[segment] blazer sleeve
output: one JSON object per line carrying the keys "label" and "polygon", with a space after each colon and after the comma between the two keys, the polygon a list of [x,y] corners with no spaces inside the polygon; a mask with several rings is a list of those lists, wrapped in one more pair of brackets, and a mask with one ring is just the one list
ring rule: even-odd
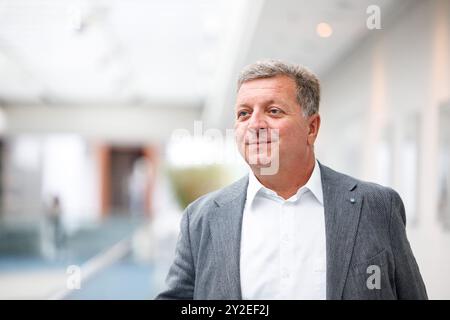
{"label": "blazer sleeve", "polygon": [[155,299],[180,299],[178,300],[187,299],[193,299],[195,279],[195,270],[191,248],[189,230],[189,206],[183,214],[180,226],[180,231],[177,242],[174,261],[169,270],[166,280],[167,289],[158,295]]}
{"label": "blazer sleeve", "polygon": [[426,289],[417,264],[406,235],[406,218],[404,205],[398,193],[392,190],[391,195],[391,213],[389,229],[390,238],[395,264],[395,281],[397,297],[399,299],[428,299]]}

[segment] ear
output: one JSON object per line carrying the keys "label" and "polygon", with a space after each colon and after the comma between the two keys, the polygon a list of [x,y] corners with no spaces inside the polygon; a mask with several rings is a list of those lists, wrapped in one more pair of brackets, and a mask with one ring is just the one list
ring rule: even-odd
{"label": "ear", "polygon": [[308,134],[307,139],[309,145],[314,145],[314,143],[317,137],[320,126],[321,118],[320,120],[320,116],[317,112],[316,114],[314,114],[308,118],[308,126],[309,130]]}

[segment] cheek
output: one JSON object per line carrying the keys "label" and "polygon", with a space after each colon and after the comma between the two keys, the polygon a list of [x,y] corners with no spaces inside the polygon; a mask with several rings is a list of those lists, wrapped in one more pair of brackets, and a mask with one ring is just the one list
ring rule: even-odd
{"label": "cheek", "polygon": [[242,142],[245,136],[245,127],[242,125],[235,125],[234,129],[234,133],[235,139],[238,143]]}
{"label": "cheek", "polygon": [[234,125],[234,135],[237,137],[241,137],[245,132],[245,126],[242,124],[238,123]]}
{"label": "cheek", "polygon": [[305,127],[300,124],[296,123],[297,124],[292,124],[284,126],[280,126],[279,128],[279,132],[280,140],[281,144],[290,144],[299,145],[306,141],[307,137],[307,131]]}

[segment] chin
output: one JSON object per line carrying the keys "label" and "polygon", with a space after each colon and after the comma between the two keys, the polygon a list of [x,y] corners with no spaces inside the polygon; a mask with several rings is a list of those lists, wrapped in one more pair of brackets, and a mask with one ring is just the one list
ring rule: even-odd
{"label": "chin", "polygon": [[246,157],[246,161],[249,166],[255,168],[262,168],[271,167],[272,163],[272,159],[268,156],[264,155],[254,155],[250,156],[250,155]]}

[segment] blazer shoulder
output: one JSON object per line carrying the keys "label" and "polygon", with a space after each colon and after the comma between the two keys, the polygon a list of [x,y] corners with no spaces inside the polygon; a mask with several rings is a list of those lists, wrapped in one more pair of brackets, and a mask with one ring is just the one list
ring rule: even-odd
{"label": "blazer shoulder", "polygon": [[371,194],[378,195],[381,197],[392,198],[393,196],[397,196],[399,197],[398,193],[393,188],[376,183],[362,180],[358,180],[358,185],[361,190],[365,194]]}
{"label": "blazer shoulder", "polygon": [[385,203],[388,207],[393,199],[402,201],[397,191],[389,187],[376,183],[367,181],[353,177],[343,173],[338,172],[325,166],[321,165],[322,173],[325,177],[324,182],[327,183],[328,181],[335,184],[344,185],[350,190],[354,190],[360,194],[366,199]]}

